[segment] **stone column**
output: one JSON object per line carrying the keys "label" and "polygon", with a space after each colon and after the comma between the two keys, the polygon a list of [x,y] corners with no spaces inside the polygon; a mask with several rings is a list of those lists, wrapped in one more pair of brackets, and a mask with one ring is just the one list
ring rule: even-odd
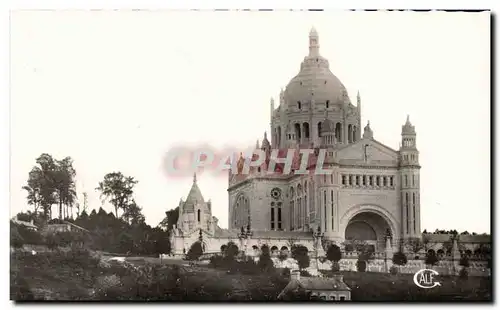
{"label": "stone column", "polygon": [[331,189],[329,189],[328,191],[327,189],[326,210],[326,215],[325,213],[326,219],[326,229],[325,231],[330,234],[331,234],[332,230],[333,230],[332,223],[332,216],[333,216],[332,212]]}
{"label": "stone column", "polygon": [[322,241],[323,233],[322,233],[319,228],[313,235],[314,240],[315,258],[313,261],[314,266],[311,267],[319,269],[318,262],[319,258],[325,256],[325,252],[322,245]]}
{"label": "stone column", "polygon": [[385,258],[384,263],[385,261],[385,266],[386,272],[389,272],[390,268],[392,265],[393,250],[391,242],[391,238],[392,239],[390,235],[387,235],[386,237],[385,254]]}
{"label": "stone column", "polygon": [[453,269],[453,274],[456,274],[460,267],[459,264],[461,257],[458,246],[458,236],[453,236],[452,239],[452,249]]}
{"label": "stone column", "polygon": [[320,227],[322,232],[326,231],[325,222],[325,218],[326,214],[324,212],[325,209],[324,204],[325,204],[324,197],[324,193],[323,188],[321,188],[318,190],[319,198],[318,202],[319,204],[319,219],[320,223],[319,227]]}

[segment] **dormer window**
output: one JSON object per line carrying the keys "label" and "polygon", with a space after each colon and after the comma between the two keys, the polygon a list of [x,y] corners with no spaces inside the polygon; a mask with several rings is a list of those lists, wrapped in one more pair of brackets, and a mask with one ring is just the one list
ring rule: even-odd
{"label": "dormer window", "polygon": [[329,107],[329,103],[330,103],[328,99],[326,102],[326,106],[327,110]]}

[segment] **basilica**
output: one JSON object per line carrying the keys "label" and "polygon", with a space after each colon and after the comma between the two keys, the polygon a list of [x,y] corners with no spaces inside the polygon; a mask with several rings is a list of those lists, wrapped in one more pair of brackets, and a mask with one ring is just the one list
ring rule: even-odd
{"label": "basilica", "polygon": [[[329,62],[320,52],[320,39],[314,27],[309,34],[309,51],[300,65],[300,70],[281,91],[278,103],[271,99],[270,106],[270,130],[256,146],[265,152],[267,158],[260,167],[252,167],[249,173],[240,173],[242,165],[238,162],[238,171],[230,171],[228,178],[228,229],[221,229],[212,213],[211,202],[205,200],[194,177],[192,187],[185,201],[179,202],[179,219],[171,234],[172,254],[180,255],[186,252],[194,241],[202,240],[205,252],[219,252],[222,246],[232,240],[249,253],[265,244],[271,248],[284,249],[297,242],[318,253],[323,251],[325,242],[341,245],[345,240],[362,240],[376,252],[384,251],[388,247],[394,248],[403,240],[420,236],[420,169],[415,128],[408,117],[402,120],[400,148],[396,150],[378,141],[368,121],[362,123],[361,116],[362,112],[361,97],[357,92],[356,101],[352,103],[344,84],[330,71]],[[275,166],[278,173],[268,174],[269,156],[274,149],[304,149],[325,150],[326,156],[321,168],[330,170],[330,174],[293,174],[297,168],[296,161],[290,173],[284,173],[280,165]],[[318,169],[313,154],[308,164],[310,170]]]}

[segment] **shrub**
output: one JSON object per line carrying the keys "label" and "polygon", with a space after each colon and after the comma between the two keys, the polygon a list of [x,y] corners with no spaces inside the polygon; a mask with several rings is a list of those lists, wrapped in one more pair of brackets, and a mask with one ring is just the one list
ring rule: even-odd
{"label": "shrub", "polygon": [[428,252],[425,259],[425,264],[433,266],[433,265],[437,264],[437,263],[439,260],[435,252],[431,251],[432,252]]}
{"label": "shrub", "polygon": [[398,273],[398,269],[397,267],[393,265],[392,267],[391,265],[389,272],[394,275],[396,275]]}
{"label": "shrub", "polygon": [[402,266],[407,264],[407,258],[405,254],[403,252],[399,251],[395,253],[394,254],[392,260],[393,263],[397,265]]}
{"label": "shrub", "polygon": [[238,247],[235,243],[231,242],[229,242],[226,247],[225,250],[224,254],[226,258],[227,258],[230,260],[234,260],[237,256],[239,252],[239,248]]}
{"label": "shrub", "polygon": [[334,244],[332,244],[327,248],[326,258],[332,262],[337,262],[341,260],[342,257],[341,248]]}
{"label": "shrub", "polygon": [[272,260],[271,260],[269,247],[265,245],[261,247],[261,254],[259,258],[258,266],[262,272],[263,270],[264,272],[274,268],[274,265]]}
{"label": "shrub", "polygon": [[366,270],[367,265],[365,260],[358,259],[356,263],[357,271],[360,272],[365,272]]}
{"label": "shrub", "polygon": [[191,245],[191,246],[187,254],[187,259],[190,260],[198,260],[201,256],[203,254],[203,250],[201,242],[197,241]]}
{"label": "shrub", "polygon": [[302,245],[293,245],[291,249],[292,254],[292,258],[296,260],[298,264],[300,269],[304,269],[310,266],[310,260],[308,254],[308,248]]}

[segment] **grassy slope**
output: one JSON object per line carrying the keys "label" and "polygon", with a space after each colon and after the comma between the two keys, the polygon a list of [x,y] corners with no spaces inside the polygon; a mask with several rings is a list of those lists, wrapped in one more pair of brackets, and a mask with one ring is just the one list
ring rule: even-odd
{"label": "grassy slope", "polygon": [[[440,280],[443,286],[431,289],[422,289],[415,286],[412,279],[412,275],[395,275],[375,273],[344,272],[344,281],[352,290],[352,300],[357,301],[436,300],[491,300],[491,278],[470,277],[466,280],[460,280],[455,277],[442,277]],[[182,266],[181,271],[184,276],[182,286],[188,288],[190,300],[273,300],[286,285],[287,279],[266,274],[252,275],[233,274],[203,266],[196,266],[190,267]],[[95,278],[103,274],[101,269],[85,270],[77,265],[65,264],[54,264],[48,261],[37,266],[31,266],[19,258],[11,261],[11,286],[19,285],[19,279],[23,279],[36,297],[60,300],[91,299],[91,295],[95,285]],[[138,258],[129,260],[139,265],[144,264],[144,260]]]}
{"label": "grassy slope", "polygon": [[459,300],[482,301],[491,301],[491,278],[479,277],[470,277],[466,280],[462,280],[457,277],[443,276],[439,279],[442,286],[429,289],[423,289],[416,286],[413,281],[413,274],[400,274],[396,275],[368,272],[364,273],[350,272],[344,272],[344,281],[351,289],[352,299],[359,301],[446,301]]}

